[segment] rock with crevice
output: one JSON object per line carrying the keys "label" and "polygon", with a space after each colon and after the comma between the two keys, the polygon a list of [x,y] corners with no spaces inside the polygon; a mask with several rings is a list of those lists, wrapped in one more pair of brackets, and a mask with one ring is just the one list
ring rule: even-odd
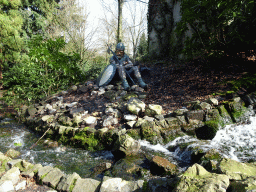
{"label": "rock with crevice", "polygon": [[173,191],[178,192],[188,192],[192,191],[205,192],[205,191],[210,192],[215,192],[217,191],[222,192],[226,192],[230,182],[229,183],[229,178],[227,175],[221,174],[211,173],[207,171],[203,167],[198,164],[194,164],[194,165],[190,167],[180,176],[175,188]]}
{"label": "rock with crevice", "polygon": [[174,164],[170,162],[166,159],[162,157],[158,156],[154,156],[151,161],[151,164],[150,169],[153,174],[158,175],[164,176],[167,175],[172,176],[170,175],[175,175],[177,172],[177,166]]}
{"label": "rock with crevice", "polygon": [[86,179],[78,178],[75,183],[75,185],[72,191],[73,192],[82,192],[86,190],[86,192],[92,192],[99,191],[100,187],[100,183],[102,182],[93,179],[87,178]]}

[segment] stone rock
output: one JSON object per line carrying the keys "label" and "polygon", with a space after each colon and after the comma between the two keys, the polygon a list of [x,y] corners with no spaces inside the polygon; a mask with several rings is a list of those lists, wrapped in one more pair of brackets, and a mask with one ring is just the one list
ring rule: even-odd
{"label": "stone rock", "polygon": [[[24,180],[20,182],[15,186],[15,190],[17,191],[20,190],[24,190],[26,188],[27,182],[28,181]],[[0,189],[0,191],[1,191],[1,190]]]}
{"label": "stone rock", "polygon": [[105,94],[105,89],[102,87],[100,87],[98,91],[98,94],[99,96]]}
{"label": "stone rock", "polygon": [[118,124],[118,119],[111,116],[108,116],[103,122],[103,127],[107,127]]}
{"label": "stone rock", "polygon": [[140,148],[140,144],[139,142],[135,140],[131,137],[129,135],[123,134],[124,135],[119,135],[118,138],[114,144],[114,146],[112,150],[113,155],[118,159],[123,158],[123,157],[137,154]]}
{"label": "stone rock", "polygon": [[194,101],[192,101],[184,103],[185,107],[189,109],[190,110],[195,110],[195,106],[196,106],[200,104],[200,101],[198,100]]}
{"label": "stone rock", "polygon": [[34,177],[36,172],[38,172],[38,168],[39,169],[43,166],[41,164],[37,164],[32,167],[32,168],[25,171],[21,173],[21,175],[27,178],[33,178]]}
{"label": "stone rock", "polygon": [[187,111],[188,113],[188,109],[184,108],[186,109],[177,109],[173,111],[173,115],[176,116],[181,116],[185,114]]}
{"label": "stone rock", "polygon": [[146,107],[145,111],[145,115],[150,116],[160,115],[162,112],[162,106],[160,105],[150,104]]}
{"label": "stone rock", "polygon": [[[21,165],[22,159],[12,159],[12,160],[7,162],[7,164],[9,168],[10,169],[16,165],[20,165]],[[19,166],[15,166],[17,167]]]}
{"label": "stone rock", "polygon": [[67,126],[72,126],[73,124],[71,118],[67,116],[61,116],[58,118],[58,122],[62,125]]}
{"label": "stone rock", "polygon": [[215,136],[220,127],[220,125],[218,121],[208,121],[204,122],[205,125],[201,127],[200,127],[195,130],[197,138],[199,139],[208,140],[212,140]]}
{"label": "stone rock", "polygon": [[128,121],[126,124],[130,127],[128,128],[133,128],[136,123],[136,121]]}
{"label": "stone rock", "polygon": [[137,92],[143,92],[144,90],[144,89],[140,87],[136,87],[135,90]]}
{"label": "stone rock", "polygon": [[144,116],[143,118],[144,120],[150,122],[152,122],[156,119],[154,117]]}
{"label": "stone rock", "polygon": [[76,85],[72,85],[74,86],[71,86],[69,90],[72,91],[77,91],[78,87]]}
{"label": "stone rock", "polygon": [[215,98],[209,98],[205,101],[208,103],[215,106],[218,106],[218,100]]}
{"label": "stone rock", "polygon": [[60,180],[64,175],[65,174],[58,169],[56,168],[52,169],[42,180],[43,184],[47,185],[53,188],[56,188],[58,183],[60,182]]}
{"label": "stone rock", "polygon": [[8,157],[13,158],[15,158],[21,155],[21,153],[20,152],[13,149],[9,149],[6,153],[5,155]]}
{"label": "stone rock", "polygon": [[84,117],[83,122],[85,122],[86,125],[92,125],[97,124],[97,118],[92,116],[89,116],[85,118]]}
{"label": "stone rock", "polygon": [[108,90],[112,90],[114,87],[115,86],[110,84],[106,86],[107,91]]}
{"label": "stone rock", "polygon": [[77,105],[79,103],[75,102],[73,102],[71,103],[66,105],[67,110],[68,109],[73,107]]}
{"label": "stone rock", "polygon": [[114,101],[118,95],[117,91],[111,90],[109,90],[105,92],[104,96],[110,100],[110,101]]}
{"label": "stone rock", "polygon": [[42,118],[41,118],[43,122],[48,123],[46,124],[51,123],[52,123],[54,119],[54,115],[44,115],[46,116],[42,116]]}
{"label": "stone rock", "polygon": [[20,171],[18,167],[14,167],[9,170],[1,177],[0,182],[0,183],[5,181],[9,181],[8,180],[12,182],[13,185],[16,185],[18,183],[20,174]]}
{"label": "stone rock", "polygon": [[100,187],[100,183],[102,182],[92,179],[84,179],[78,178],[72,191],[73,192],[84,192],[84,191],[88,192],[92,192],[99,191]]}
{"label": "stone rock", "polygon": [[237,180],[231,181],[229,188],[229,191],[232,192],[240,192],[244,191],[249,192],[255,192],[256,190],[256,178],[254,175],[253,177],[249,177],[245,179],[241,180]]}
{"label": "stone rock", "polygon": [[32,117],[34,117],[37,112],[37,109],[33,106],[29,106],[27,109],[27,114]]}
{"label": "stone rock", "polygon": [[197,109],[208,110],[210,110],[212,108],[211,104],[210,104],[206,102],[203,102],[199,105],[201,106]]}
{"label": "stone rock", "polygon": [[221,117],[221,119],[224,125],[230,124],[233,123],[232,119],[224,105],[221,105],[217,106],[217,107]]}
{"label": "stone rock", "polygon": [[180,176],[180,179],[176,185],[175,189],[172,191],[179,192],[188,192],[192,191],[205,192],[205,191],[210,192],[215,192],[217,191],[222,192],[226,192],[227,189],[229,185],[229,178],[227,175],[211,173],[207,171],[201,166],[197,164],[192,165],[194,166],[188,168],[187,171]]}
{"label": "stone rock", "polygon": [[242,180],[252,176],[255,176],[256,174],[256,165],[252,164],[248,164],[237,162],[237,161],[225,158],[223,158],[219,164],[217,166],[218,171],[226,175],[231,179],[236,180]]}
{"label": "stone rock", "polygon": [[3,192],[10,192],[14,191],[14,186],[12,182],[12,181],[9,180],[3,181],[0,180],[0,191]]}
{"label": "stone rock", "polygon": [[84,108],[82,107],[78,107],[80,108],[74,108],[70,109],[70,112],[69,112],[72,117],[74,117],[79,114],[83,112],[84,112]]}
{"label": "stone rock", "polygon": [[72,122],[73,120],[73,126],[78,126],[82,123],[83,119],[82,121],[82,116],[81,115],[77,115],[73,118]]}
{"label": "stone rock", "polygon": [[135,125],[133,125],[137,128],[141,126],[144,122],[145,122],[147,121],[141,118],[138,118],[138,119]]}
{"label": "stone rock", "polygon": [[112,164],[107,162],[103,162],[93,168],[92,172],[93,170],[93,172],[90,177],[92,177],[96,176],[109,169],[112,167]]}
{"label": "stone rock", "polygon": [[84,85],[79,85],[78,88],[77,92],[80,93],[84,93],[88,92],[88,87]]}
{"label": "stone rock", "polygon": [[54,167],[47,166],[43,166],[45,167],[40,167],[38,170],[37,174],[38,178],[37,177],[39,183],[39,181],[40,181],[42,177],[48,174],[53,168]]}
{"label": "stone rock", "polygon": [[141,112],[144,112],[145,110],[146,104],[140,100],[136,98],[132,98],[128,101],[127,106],[127,110],[133,114],[137,115]]}
{"label": "stone rock", "polygon": [[100,192],[125,192],[140,191],[140,190],[142,191],[143,184],[144,182],[143,180],[133,181],[127,181],[120,178],[116,178],[104,177],[103,180],[100,190]]}
{"label": "stone rock", "polygon": [[111,108],[113,107],[108,107],[107,109],[106,107],[105,113],[106,115],[116,117],[116,118],[121,117],[121,114],[119,110],[117,109]]}
{"label": "stone rock", "polygon": [[154,156],[151,162],[150,170],[153,174],[158,175],[164,176],[165,175],[175,175],[177,172],[177,166],[171,163],[166,159],[158,156]]}
{"label": "stone rock", "polygon": [[143,191],[158,192],[171,192],[173,191],[173,187],[177,181],[174,179],[169,178],[165,177],[160,177],[162,178],[158,178],[150,179],[143,188],[145,190]]}
{"label": "stone rock", "polygon": [[127,121],[134,121],[138,118],[137,117],[136,115],[132,115],[128,114],[129,115],[124,115],[124,119]]}
{"label": "stone rock", "polygon": [[65,175],[62,177],[57,187],[57,190],[60,191],[65,191],[69,192],[73,183],[74,183],[74,180],[76,180],[80,178],[80,176],[76,173],[74,172],[73,174]]}
{"label": "stone rock", "polygon": [[162,138],[160,132],[158,125],[157,127],[154,121],[144,121],[141,125],[141,133],[142,139],[144,139],[148,141],[152,144],[162,143]]}
{"label": "stone rock", "polygon": [[195,120],[204,121],[205,117],[205,112],[202,110],[192,110],[194,111],[189,111],[185,113],[185,115],[189,122],[190,124],[190,120]]}
{"label": "stone rock", "polygon": [[240,97],[235,97],[232,102],[228,102],[225,106],[228,112],[231,114],[232,120],[234,120],[235,123],[245,123],[247,122],[250,115],[250,111],[245,107],[245,103],[242,101]]}

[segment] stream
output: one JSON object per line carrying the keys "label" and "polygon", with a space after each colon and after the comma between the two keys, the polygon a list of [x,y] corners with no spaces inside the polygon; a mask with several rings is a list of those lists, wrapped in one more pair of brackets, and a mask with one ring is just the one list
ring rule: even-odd
{"label": "stream", "polygon": [[[114,160],[113,154],[109,151],[90,152],[82,149],[74,148],[70,148],[65,146],[61,146],[49,148],[49,146],[44,145],[42,142],[31,149],[30,148],[40,137],[28,129],[24,125],[16,123],[17,122],[7,118],[2,120],[0,126],[0,151],[4,153],[9,149],[12,148],[22,153],[18,158],[24,159],[34,164],[40,163],[44,166],[48,165],[56,167],[68,174],[75,172],[84,178],[91,174],[92,168],[102,162],[109,162]],[[214,148],[225,157],[233,159],[241,162],[252,161],[256,161],[256,116],[250,118],[250,124],[230,125],[224,127],[223,129],[219,130],[213,140],[199,140],[190,136],[185,136],[177,138],[173,141],[165,145],[152,145],[146,141],[139,141],[141,145],[141,150],[145,153],[154,154],[159,153],[163,154],[165,158],[169,159],[173,163],[179,165],[181,170],[185,170],[190,165],[191,149],[197,147],[205,151],[207,151]],[[179,145],[185,145],[186,149],[180,149]],[[176,149],[171,151],[170,148]]]}

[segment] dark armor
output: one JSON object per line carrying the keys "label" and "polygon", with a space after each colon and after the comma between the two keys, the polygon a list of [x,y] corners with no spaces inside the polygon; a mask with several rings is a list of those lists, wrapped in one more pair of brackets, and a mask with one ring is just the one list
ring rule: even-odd
{"label": "dark armor", "polygon": [[139,71],[138,66],[134,66],[132,62],[129,58],[124,52],[125,47],[124,47],[123,43],[118,43],[116,47],[116,54],[119,60],[122,65],[121,65],[115,61],[114,57],[113,55],[110,59],[110,63],[116,64],[118,73],[120,78],[122,81],[123,86],[125,90],[129,89],[129,85],[126,78],[126,72],[132,73],[133,71],[134,75],[138,81],[140,87],[145,88],[147,88],[147,84],[145,84],[143,80]]}

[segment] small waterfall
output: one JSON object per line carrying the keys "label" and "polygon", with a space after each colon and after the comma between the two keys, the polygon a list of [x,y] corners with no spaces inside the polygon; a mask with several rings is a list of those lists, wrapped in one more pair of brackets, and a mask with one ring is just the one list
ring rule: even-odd
{"label": "small waterfall", "polygon": [[[193,137],[189,136],[178,137],[173,141],[165,145],[152,145],[146,141],[140,141],[141,146],[146,150],[150,150],[152,151],[164,153],[167,158],[171,160],[175,160],[177,165],[180,162],[186,163],[190,163],[190,156],[191,154],[190,149],[197,147],[206,152],[211,149],[215,149],[221,154],[225,157],[232,159],[237,161],[244,162],[251,160],[256,160],[256,116],[250,118],[250,124],[230,125],[225,126],[224,128],[218,131],[215,137],[211,140],[199,140]],[[181,145],[186,146],[185,150],[181,150],[181,147],[176,147],[175,151],[171,152],[169,147],[175,148],[175,146],[179,146]]]}

